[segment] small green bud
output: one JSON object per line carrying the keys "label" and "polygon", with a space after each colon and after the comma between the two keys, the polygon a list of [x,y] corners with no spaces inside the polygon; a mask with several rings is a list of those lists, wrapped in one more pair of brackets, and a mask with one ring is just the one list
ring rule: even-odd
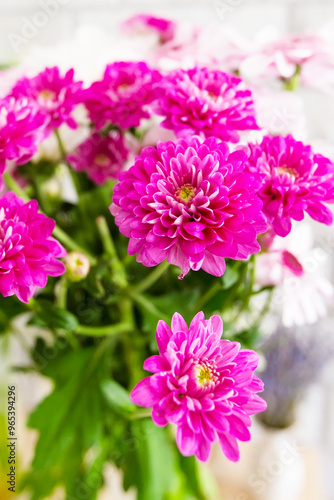
{"label": "small green bud", "polygon": [[73,282],[77,282],[83,280],[88,274],[90,270],[90,263],[87,257],[83,253],[77,252],[70,252],[64,259],[64,263],[66,267],[67,271],[67,276],[69,280]]}

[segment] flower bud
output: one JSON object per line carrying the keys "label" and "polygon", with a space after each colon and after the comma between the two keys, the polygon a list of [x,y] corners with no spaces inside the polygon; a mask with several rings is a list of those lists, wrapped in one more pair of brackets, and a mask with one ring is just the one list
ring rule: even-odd
{"label": "flower bud", "polygon": [[77,252],[71,252],[65,257],[64,261],[66,268],[67,272],[67,276],[71,282],[77,282],[83,280],[88,274],[90,270],[90,263],[87,257],[83,253]]}

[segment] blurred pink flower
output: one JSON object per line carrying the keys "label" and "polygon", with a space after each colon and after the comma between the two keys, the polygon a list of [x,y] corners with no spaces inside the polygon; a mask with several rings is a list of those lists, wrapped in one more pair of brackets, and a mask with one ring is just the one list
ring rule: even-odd
{"label": "blurred pink flower", "polygon": [[120,175],[120,183],[114,187],[113,203],[110,208],[121,233],[130,238],[128,251],[130,255],[137,254],[137,261],[149,267],[157,265],[165,259],[170,263],[181,267],[184,276],[190,269],[197,270],[201,268],[212,275],[221,276],[225,270],[224,257],[240,260],[260,251],[260,246],[256,240],[257,234],[266,231],[267,225],[261,210],[262,204],[257,195],[260,179],[246,173],[244,167],[247,156],[241,149],[230,154],[227,143],[218,143],[215,138],[206,139],[203,143],[197,136],[172,142],[158,143],[157,148],[145,147],[131,168]]}
{"label": "blurred pink flower", "polygon": [[305,86],[317,89],[326,93],[332,96],[334,95],[334,57],[332,53],[323,53],[315,56],[306,61],[303,65],[300,77],[301,79],[301,83]]}
{"label": "blurred pink flower", "polygon": [[272,311],[279,312],[284,326],[289,327],[315,322],[326,315],[326,309],[328,304],[333,301],[334,291],[333,286],[327,278],[328,270],[328,254],[324,249],[313,247],[313,237],[310,225],[306,223],[296,224],[296,225],[287,237],[271,236],[275,233],[271,231],[260,237],[261,247],[266,250],[258,255],[256,261],[256,282],[261,286],[275,286],[272,298]]}
{"label": "blurred pink flower", "polygon": [[142,380],[131,392],[132,403],[146,407],[153,407],[152,418],[156,425],[164,426],[170,423],[177,425],[176,441],[181,453],[186,456],[195,455],[201,461],[208,460],[212,443],[217,440],[227,458],[235,462],[240,458],[237,440],[246,441],[250,440],[251,415],[264,411],[266,407],[266,402],[255,393],[263,391],[263,382],[253,374],[258,364],[258,356],[254,351],[241,349],[239,343],[221,339],[223,328],[222,319],[218,316],[213,316],[207,321],[201,311],[193,319],[189,328],[180,314],[175,313],[172,319],[171,330],[164,321],[159,321],[156,334],[159,351],[159,355],[152,356],[145,361],[144,369],[155,374]]}
{"label": "blurred pink flower", "polygon": [[50,118],[49,127],[51,130],[57,128],[65,122],[72,130],[78,126],[71,114],[80,101],[79,98],[82,82],[77,82],[73,80],[74,70],[70,69],[64,76],[61,76],[58,66],[52,68],[47,68],[33,78],[23,78],[16,83],[11,92],[14,97],[25,97],[35,102],[43,113]]}
{"label": "blurred pink flower", "polygon": [[120,132],[115,130],[106,135],[102,135],[98,133],[94,133],[77,147],[75,151],[67,156],[67,160],[76,171],[85,171],[90,179],[91,179],[97,184],[101,184],[110,178],[117,179],[122,170],[127,159],[129,151],[125,145],[123,137]]}
{"label": "blurred pink flower", "polygon": [[[44,139],[48,134],[47,130],[48,120],[33,102],[29,102],[26,98],[16,99],[13,97],[7,97],[0,100],[0,174],[2,174],[6,166],[8,160],[13,161],[18,165],[28,162],[37,151],[37,147]],[[1,178],[0,188],[2,184]]]}
{"label": "blurred pink flower", "polygon": [[241,74],[246,80],[257,81],[261,84],[261,79],[281,78],[288,81],[299,70],[303,71],[303,65],[326,52],[326,47],[324,41],[320,36],[304,34],[299,36],[294,35],[278,38],[273,40],[271,31],[266,33],[264,29],[261,38],[253,47],[251,53],[241,61],[239,69]]}
{"label": "blurred pink flower", "polygon": [[38,203],[34,200],[26,203],[13,192],[9,192],[0,199],[0,292],[4,297],[16,294],[20,301],[27,302],[32,297],[38,287],[45,287],[47,280],[47,276],[59,276],[65,272],[65,266],[57,259],[66,255],[66,251],[57,240],[51,237],[55,224],[53,220],[38,212]]}
{"label": "blurred pink flower", "polygon": [[20,65],[19,67],[15,66],[4,70],[0,70],[0,99],[7,97],[11,90],[18,80],[18,79],[23,77],[24,68]]}
{"label": "blurred pink flower", "polygon": [[150,117],[148,107],[157,96],[157,84],[160,80],[161,76],[159,72],[150,68],[143,62],[116,62],[107,66],[102,80],[94,82],[83,94],[83,99],[89,113],[91,119],[94,123],[96,128],[100,129],[109,124],[116,125],[123,129],[127,129],[139,126],[141,119]]}
{"label": "blurred pink flower", "polygon": [[284,78],[291,78],[295,72],[298,66],[300,66],[315,55],[324,51],[324,42],[319,36],[303,34],[299,36],[292,35],[265,45],[263,48],[263,55],[268,58],[268,65],[275,69],[277,71],[278,75]]}
{"label": "blurred pink flower", "polygon": [[196,134],[206,137],[214,136],[224,141],[238,142],[239,138],[238,131],[242,130],[259,129],[256,123],[253,102],[250,90],[246,89],[243,81],[235,76],[216,70],[210,70],[196,67],[190,70],[177,70],[172,72],[161,81],[162,95],[155,106],[155,112],[159,115],[164,117],[161,126],[174,131],[177,136],[184,137],[190,134]]}
{"label": "blurred pink flower", "polygon": [[260,174],[262,179],[259,195],[263,202],[263,210],[269,222],[279,236],[285,236],[291,231],[291,219],[301,221],[304,217],[304,212],[308,213],[314,220],[330,225],[333,219],[332,213],[323,203],[334,203],[334,164],[322,155],[313,153],[312,148],[295,139],[290,135],[285,136],[265,136],[260,144],[249,144],[251,151],[246,167],[247,171],[253,175]]}
{"label": "blurred pink flower", "polygon": [[144,29],[151,30],[155,32],[159,35],[160,42],[163,43],[167,42],[173,39],[175,32],[175,22],[164,18],[160,18],[145,14],[138,14],[126,20],[123,24],[123,27],[127,32],[132,31],[141,31]]}

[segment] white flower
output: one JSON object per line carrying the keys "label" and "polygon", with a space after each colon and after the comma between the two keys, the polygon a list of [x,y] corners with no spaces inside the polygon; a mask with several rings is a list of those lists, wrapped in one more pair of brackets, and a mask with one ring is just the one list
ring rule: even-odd
{"label": "white flower", "polygon": [[324,274],[328,275],[328,265],[329,255],[323,248],[313,247],[313,236],[310,224],[306,223],[300,223],[294,226],[290,234],[284,238],[276,236],[268,251],[260,254],[257,259],[256,276],[257,283],[262,286],[272,285],[276,286],[272,299],[272,305],[275,311],[281,315],[283,325],[289,327],[315,323],[319,319],[326,316],[328,302],[333,302],[334,288]]}

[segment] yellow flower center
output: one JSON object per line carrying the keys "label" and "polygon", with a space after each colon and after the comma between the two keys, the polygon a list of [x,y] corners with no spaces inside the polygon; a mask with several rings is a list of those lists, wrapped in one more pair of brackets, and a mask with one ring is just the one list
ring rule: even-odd
{"label": "yellow flower center", "polygon": [[39,97],[40,97],[44,100],[51,100],[54,96],[55,95],[53,91],[46,89],[43,90],[39,92]]}
{"label": "yellow flower center", "polygon": [[216,95],[216,94],[212,92],[208,92],[208,95],[212,100],[216,101],[218,99],[219,95]]}
{"label": "yellow flower center", "polygon": [[286,174],[287,174],[291,177],[297,177],[298,175],[298,173],[296,169],[283,166],[284,167],[277,167],[277,171],[279,175]]}
{"label": "yellow flower center", "polygon": [[200,386],[205,387],[209,385],[211,383],[215,383],[218,379],[218,375],[215,369],[208,361],[204,360],[201,360],[195,367],[195,374],[197,381],[197,382]]}
{"label": "yellow flower center", "polygon": [[95,158],[95,163],[96,165],[101,167],[105,167],[109,166],[109,159],[106,154],[100,153]]}
{"label": "yellow flower center", "polygon": [[131,85],[129,84],[124,83],[119,85],[118,84],[117,90],[121,92],[125,91],[131,87]]}
{"label": "yellow flower center", "polygon": [[197,376],[198,382],[202,385],[204,385],[212,380],[212,376],[211,371],[208,367],[201,367]]}
{"label": "yellow flower center", "polygon": [[185,201],[186,202],[190,201],[195,195],[195,188],[190,184],[186,184],[179,188],[177,189],[175,193],[176,197],[181,201]]}

